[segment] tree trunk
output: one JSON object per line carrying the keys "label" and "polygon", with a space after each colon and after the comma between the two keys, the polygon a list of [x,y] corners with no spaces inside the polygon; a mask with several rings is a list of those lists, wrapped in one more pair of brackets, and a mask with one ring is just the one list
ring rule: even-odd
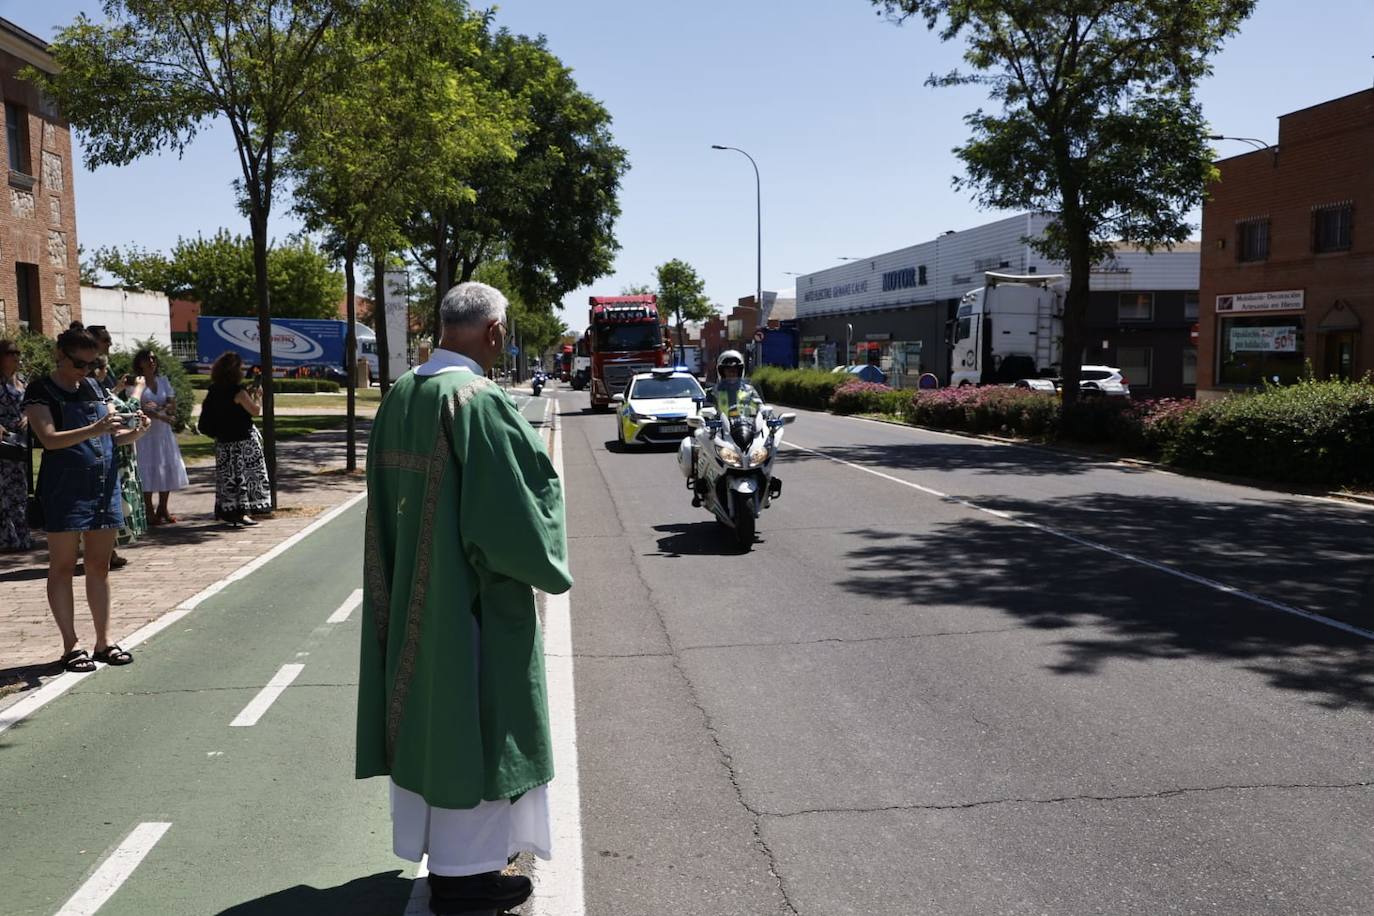
{"label": "tree trunk", "polygon": [[277,476],[271,320],[267,256],[267,233],[268,211],[262,207],[254,207],[250,215],[250,222],[252,238],[259,339],[259,354],[262,388],[264,450],[268,474],[272,511],[277,509]]}
{"label": "tree trunk", "polygon": [[344,360],[347,377],[346,426],[346,471],[355,471],[357,466],[356,431],[356,377],[357,373],[356,306],[355,292],[356,288],[355,267],[357,244],[351,242],[346,245],[344,261],[346,288],[346,311],[345,356]]}
{"label": "tree trunk", "polygon": [[678,340],[678,354],[673,362],[674,366],[680,364],[685,353],[684,330],[684,325],[683,314],[680,306],[677,310]]}
{"label": "tree trunk", "polygon": [[384,397],[388,390],[391,380],[389,374],[389,334],[386,304],[385,272],[386,258],[385,253],[379,254],[373,253],[373,282],[374,316],[379,354],[379,380],[380,393]]}
{"label": "tree trunk", "polygon": [[441,213],[437,216],[435,230],[435,305],[432,326],[432,349],[438,349],[442,329],[441,325],[440,306],[448,290],[450,283],[449,261],[446,244],[447,228],[446,215]]}
{"label": "tree trunk", "polygon": [[1090,296],[1090,282],[1091,262],[1089,254],[1090,243],[1086,233],[1075,233],[1069,237],[1070,257],[1069,261],[1070,283],[1065,302],[1065,311],[1063,321],[1064,336],[1061,369],[1063,406],[1068,409],[1079,401],[1086,315]]}

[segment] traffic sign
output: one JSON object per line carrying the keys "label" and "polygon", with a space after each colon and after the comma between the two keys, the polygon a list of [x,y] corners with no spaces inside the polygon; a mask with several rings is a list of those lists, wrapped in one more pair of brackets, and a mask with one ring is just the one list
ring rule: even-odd
{"label": "traffic sign", "polygon": [[755,330],[753,337],[754,341],[759,343],[763,343],[765,337],[763,329],[760,328]]}
{"label": "traffic sign", "polygon": [[509,355],[514,356],[519,355],[519,350],[517,346],[511,345],[508,349]]}

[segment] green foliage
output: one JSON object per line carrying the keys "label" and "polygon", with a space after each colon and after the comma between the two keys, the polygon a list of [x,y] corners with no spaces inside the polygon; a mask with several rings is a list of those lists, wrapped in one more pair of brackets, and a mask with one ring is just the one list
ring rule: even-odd
{"label": "green foliage", "polygon": [[1370,486],[1374,479],[1374,382],[1306,381],[1290,386],[1276,387],[1171,411],[1148,426],[1148,438],[1166,462],[1189,468],[1301,484],[1336,486]]}
{"label": "green foliage", "polygon": [[42,377],[53,370],[55,363],[55,341],[41,334],[30,331],[23,331],[14,339],[21,352],[20,361],[20,374],[30,380]]}
{"label": "green foliage", "polygon": [[[171,350],[155,340],[135,341],[133,348],[129,350],[112,349],[109,355],[110,365],[108,371],[117,376],[131,372],[133,359],[138,350],[145,348],[151,349],[157,357],[159,372],[168,378],[173,388],[176,400],[176,421],[173,425],[175,431],[180,432],[189,426],[194,404],[193,387],[188,374]],[[149,384],[154,380],[146,379]]]}
{"label": "green foliage", "polygon": [[843,383],[837,388],[832,396],[829,407],[834,412],[842,415],[873,414],[906,419],[910,413],[911,398],[910,393],[883,385],[854,380]]}
{"label": "green foliage", "polygon": [[948,388],[929,391],[919,391],[911,396],[911,405],[908,416],[913,423],[934,428],[958,430],[979,434],[1016,435],[1039,438],[1052,436],[1058,430],[1060,414],[1059,399],[1053,395],[1013,388],[991,387]]}
{"label": "green foliage", "polygon": [[714,314],[714,309],[704,292],[704,282],[690,264],[679,259],[674,259],[656,267],[658,307],[662,316],[672,315],[676,324],[680,327],[687,321],[705,320]]}
{"label": "green foliage", "polygon": [[483,34],[475,73],[514,101],[518,125],[514,158],[490,158],[463,174],[471,193],[458,200],[435,200],[436,208],[410,224],[407,234],[422,263],[435,264],[435,226],[441,216],[446,226],[444,250],[449,277],[455,281],[470,279],[478,266],[494,257],[508,260],[513,286],[527,303],[559,302],[567,293],[609,272],[618,247],[613,227],[620,214],[618,196],[621,178],[628,168],[626,151],[612,142],[610,114],[603,105],[579,89],[571,71],[546,46],[544,39],[515,35],[504,29]]}
{"label": "green foliage", "polygon": [[526,302],[520,294],[518,285],[512,279],[512,266],[504,260],[489,261],[477,269],[474,279],[495,287],[506,294],[509,304],[507,325],[524,347],[527,354],[541,355],[560,341],[567,332],[567,327],[561,318],[554,313],[551,306],[535,307]]}
{"label": "green foliage", "polygon": [[[256,315],[255,278],[251,239],[222,229],[210,238],[179,239],[169,256],[131,246],[125,249],[103,248],[95,253],[95,263],[129,288],[166,292],[171,297],[199,301],[205,315],[250,317]],[[289,318],[334,318],[344,293],[342,276],[332,268],[329,258],[308,237],[273,246],[268,253],[268,277],[273,316]]]}
{"label": "green foliage", "polygon": [[919,16],[946,41],[964,36],[969,71],[929,77],[929,86],[984,85],[1001,112],[975,111],[965,118],[973,137],[956,151],[967,171],[954,182],[986,207],[1053,213],[1057,216],[1043,239],[1027,240],[1046,256],[1069,265],[1071,282],[1066,301],[1063,375],[1066,401],[1076,401],[1090,268],[1111,254],[1116,239],[1151,249],[1187,239],[1192,227],[1185,221],[1216,175],[1196,86],[1211,70],[1209,60],[1254,8],[1254,0],[1075,0],[1051,3],[1022,0],[869,0],[899,20]]}
{"label": "green foliage", "polygon": [[624,296],[643,295],[656,294],[655,288],[649,284],[640,283],[642,284],[631,284],[621,287],[620,295]]}
{"label": "green foliage", "polygon": [[828,408],[837,388],[843,383],[851,380],[849,376],[812,369],[786,369],[765,366],[754,369],[748,380],[767,401],[821,411]]}

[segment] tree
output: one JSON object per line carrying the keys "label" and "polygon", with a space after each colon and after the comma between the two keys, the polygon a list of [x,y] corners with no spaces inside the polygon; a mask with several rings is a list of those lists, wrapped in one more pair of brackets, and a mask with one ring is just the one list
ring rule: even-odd
{"label": "tree", "polygon": [[278,154],[293,110],[318,90],[326,69],[323,53],[327,33],[353,16],[358,0],[103,0],[106,23],[95,23],[83,14],[61,31],[49,48],[59,67],[53,75],[27,67],[23,75],[53,98],[83,139],[88,166],[125,165],[144,155],[165,150],[183,152],[206,121],[222,117],[230,126],[240,167],[235,186],[251,229],[264,401],[264,441],[274,508],[276,503],[276,466],[268,259],[268,222],[279,177]]}
{"label": "tree", "polygon": [[[352,23],[329,33],[328,54],[335,76],[324,90],[299,106],[292,120],[290,152],[284,164],[296,180],[296,209],[310,229],[325,233],[330,249],[343,261],[348,319],[345,347],[347,370],[347,470],[356,469],[355,358],[355,264],[364,245],[382,253],[399,242],[399,223],[435,189],[448,197],[461,192],[462,163],[480,156],[509,150],[511,128],[503,116],[503,102],[480,81],[458,71],[453,53],[441,59],[431,55],[430,35],[442,35],[451,52],[466,43],[473,58],[486,20],[452,0],[418,0],[399,7],[389,0],[368,0]],[[377,328],[383,366],[388,348],[384,319]]]}
{"label": "tree", "polygon": [[984,207],[1044,211],[1055,216],[1043,239],[1026,240],[1045,256],[1069,265],[1070,283],[1065,302],[1063,353],[1064,404],[1077,401],[1091,267],[1111,254],[1116,239],[1152,250],[1187,239],[1192,227],[1184,220],[1216,175],[1196,87],[1211,70],[1209,59],[1252,11],[1255,0],[1058,0],[869,0],[899,22],[918,15],[946,41],[966,36],[965,60],[973,71],[930,76],[928,86],[984,85],[1003,110],[997,115],[978,110],[965,117],[973,138],[954,151],[965,164],[966,176],[954,179],[956,187],[969,188]]}
{"label": "tree", "polygon": [[99,285],[101,277],[99,265],[89,256],[84,245],[78,244],[79,274],[80,285],[87,286]]}
{"label": "tree", "polygon": [[715,314],[715,310],[704,293],[704,282],[689,264],[679,259],[674,259],[656,267],[658,286],[657,295],[660,310],[675,315],[678,332],[679,353],[685,349],[684,322],[703,320]]}
{"label": "tree", "polygon": [[472,279],[498,288],[507,296],[508,306],[507,324],[513,340],[522,353],[531,352],[541,356],[568,332],[564,321],[548,307],[531,306],[523,297],[511,278],[514,268],[504,260],[487,261],[476,270]]}
{"label": "tree", "polygon": [[[501,31],[486,34],[481,61],[482,75],[516,102],[520,122],[514,159],[491,158],[465,176],[473,194],[441,211],[432,210],[409,228],[413,256],[436,282],[441,297],[450,282],[470,280],[481,263],[497,258],[508,261],[512,288],[528,303],[552,303],[610,271],[618,246],[613,229],[620,212],[617,197],[621,178],[628,167],[626,151],[613,143],[607,109],[578,88],[570,69],[548,50],[544,41]],[[437,308],[433,320],[437,334]]]}
{"label": "tree", "polygon": [[[199,301],[204,315],[252,317],[256,312],[252,239],[222,229],[210,237],[180,238],[169,255],[132,246],[122,249],[107,247],[95,251],[93,263],[126,288],[164,292],[172,297]],[[275,316],[293,318],[335,318],[338,304],[344,291],[343,277],[331,267],[330,258],[307,237],[274,244],[268,252],[269,290]]]}
{"label": "tree", "polygon": [[631,284],[623,286],[621,290],[621,295],[626,296],[655,294],[655,289],[649,284]]}

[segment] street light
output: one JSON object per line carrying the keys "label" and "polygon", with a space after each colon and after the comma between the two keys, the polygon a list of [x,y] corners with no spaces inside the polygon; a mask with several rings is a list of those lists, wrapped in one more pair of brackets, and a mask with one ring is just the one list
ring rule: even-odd
{"label": "street light", "polygon": [[846,351],[844,361],[846,366],[850,365],[852,343],[853,327],[852,323],[847,323],[846,328]]}
{"label": "street light", "polygon": [[761,319],[763,315],[763,308],[761,278],[761,182],[757,164],[751,155],[745,151],[736,147],[714,144],[710,147],[714,150],[732,150],[740,153],[749,159],[754,169],[756,178],[756,216],[757,238],[756,306]]}
{"label": "street light", "polygon": [[1255,138],[1240,137],[1215,134],[1208,134],[1205,139],[1216,141],[1230,141],[1243,142],[1251,145],[1258,151],[1272,151],[1274,162],[1277,163],[1278,148],[1277,146]]}

